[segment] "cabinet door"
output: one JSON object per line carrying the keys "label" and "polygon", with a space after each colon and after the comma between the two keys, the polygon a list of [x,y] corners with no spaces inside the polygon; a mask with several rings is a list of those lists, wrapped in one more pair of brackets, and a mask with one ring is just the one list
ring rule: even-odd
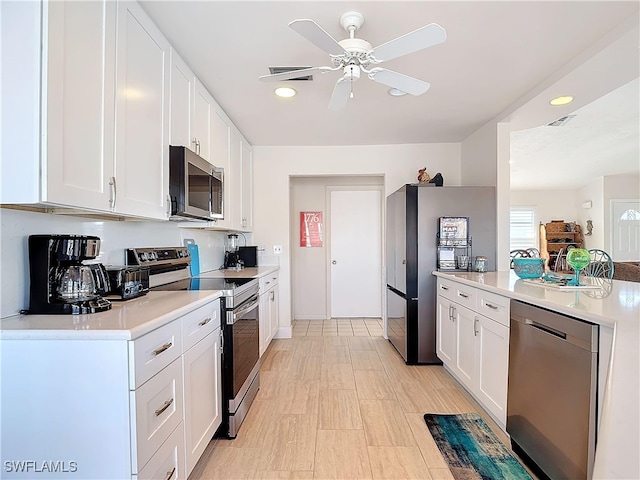
{"label": "cabinet door", "polygon": [[150,218],[168,219],[168,162],[169,130],[169,44],[139,5],[133,2],[118,2],[118,30],[116,126],[115,183],[116,198],[114,212]]}
{"label": "cabinet door", "polygon": [[116,22],[116,3],[107,1],[90,2],[48,2],[48,53],[45,86],[46,113],[45,118],[46,143],[43,155],[43,200],[64,205],[106,211],[111,209],[109,180],[114,174],[114,114]]}
{"label": "cabinet door", "polygon": [[231,207],[230,216],[232,228],[238,230],[242,230],[242,210],[241,206],[242,202],[242,138],[235,126],[231,126],[230,131],[230,180],[229,184],[230,188]]}
{"label": "cabinet door", "polygon": [[509,343],[509,328],[481,315],[476,315],[478,320],[477,325],[477,357],[478,375],[476,393],[480,401],[504,426],[506,422],[506,413]]}
{"label": "cabinet door", "polygon": [[455,362],[456,334],[456,328],[452,309],[454,304],[450,301],[442,296],[438,295],[437,300],[437,354],[444,364],[453,369]]}
{"label": "cabinet door", "polygon": [[271,316],[270,299],[270,291],[267,291],[259,296],[259,321],[260,357],[265,352],[268,344],[268,338],[270,330],[271,321],[270,316]]}
{"label": "cabinet door", "polygon": [[455,321],[456,337],[455,364],[454,371],[462,383],[470,389],[473,389],[476,376],[475,370],[476,366],[476,337],[477,333],[476,320],[477,315],[469,309],[461,305],[454,304],[453,307]]}
{"label": "cabinet door", "polygon": [[222,419],[221,414],[222,405],[221,386],[221,369],[220,328],[219,327],[183,354],[183,367],[185,416],[186,477],[190,473],[212,438]]}
{"label": "cabinet door", "polygon": [[214,100],[201,82],[196,77],[195,81],[194,100],[194,116],[192,134],[191,140],[192,144],[190,148],[207,161],[213,163],[211,154],[212,140],[212,117],[214,114]]}
{"label": "cabinet door", "polygon": [[231,183],[232,173],[230,167],[230,120],[217,105],[212,116],[212,158],[211,163],[215,166],[223,169],[224,186],[223,197],[223,219],[217,219],[216,226],[231,228],[232,223],[231,218],[231,210],[233,207],[231,197]]}
{"label": "cabinet door", "polygon": [[171,48],[170,91],[170,145],[183,146],[193,149],[191,141],[192,120],[194,105],[193,96],[194,88],[194,75],[187,65],[179,56],[175,50]]}
{"label": "cabinet door", "polygon": [[241,228],[245,231],[252,231],[252,217],[253,195],[253,149],[245,139],[241,139],[241,205],[240,203],[241,210]]}
{"label": "cabinet door", "polygon": [[279,302],[278,298],[279,290],[277,285],[271,289],[269,294],[270,296],[269,300],[270,304],[269,306],[270,316],[270,331],[268,335],[268,340],[265,349],[267,348],[277,331],[279,327]]}

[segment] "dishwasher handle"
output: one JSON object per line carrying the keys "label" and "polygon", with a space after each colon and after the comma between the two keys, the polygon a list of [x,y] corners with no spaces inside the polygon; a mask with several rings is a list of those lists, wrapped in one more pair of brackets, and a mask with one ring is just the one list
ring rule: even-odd
{"label": "dishwasher handle", "polygon": [[525,320],[525,324],[529,325],[535,328],[544,332],[565,340],[567,339],[567,334],[558,330],[554,329],[550,327],[536,322],[526,318]]}

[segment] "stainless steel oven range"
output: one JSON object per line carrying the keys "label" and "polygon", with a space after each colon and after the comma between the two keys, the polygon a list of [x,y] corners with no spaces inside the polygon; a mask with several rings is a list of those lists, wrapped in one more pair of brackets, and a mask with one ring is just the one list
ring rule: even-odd
{"label": "stainless steel oven range", "polygon": [[223,392],[223,420],[219,433],[234,439],[259,389],[259,313],[258,280],[253,278],[213,278],[205,276],[191,277],[189,273],[190,256],[186,247],[171,247],[169,248],[136,248],[127,250],[127,265],[145,265],[149,267],[149,283],[152,291],[165,290],[218,290],[222,291],[221,304],[221,317],[223,321],[223,370],[222,374]]}

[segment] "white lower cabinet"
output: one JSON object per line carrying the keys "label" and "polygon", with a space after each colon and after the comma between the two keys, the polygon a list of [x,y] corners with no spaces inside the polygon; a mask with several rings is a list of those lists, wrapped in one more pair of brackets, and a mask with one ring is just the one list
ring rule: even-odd
{"label": "white lower cabinet", "polygon": [[190,474],[222,421],[221,382],[221,330],[218,322],[218,327],[183,355],[183,369],[185,404],[185,426],[186,476]]}
{"label": "white lower cabinet", "polygon": [[11,469],[13,479],[33,478],[34,470],[17,471],[19,461],[65,461],[66,471],[57,471],[56,478],[102,479],[106,478],[167,479],[186,479],[221,423],[222,400],[221,373],[220,301],[217,299],[174,319],[168,323],[134,340],[105,340],[82,337],[65,340],[56,338],[3,340],[0,345],[0,362],[11,367],[2,371],[0,395],[2,406],[0,426],[2,442],[0,460],[7,473]]}
{"label": "white lower cabinet", "polygon": [[[506,423],[506,412],[509,346],[509,299],[465,285],[439,278],[438,283],[437,314],[437,354],[446,367],[494,418],[504,430]],[[478,313],[478,308],[483,314]]]}
{"label": "white lower cabinet", "polygon": [[259,278],[259,317],[260,339],[260,357],[265,352],[278,329],[279,324],[278,277],[278,272],[273,272],[264,276]]}

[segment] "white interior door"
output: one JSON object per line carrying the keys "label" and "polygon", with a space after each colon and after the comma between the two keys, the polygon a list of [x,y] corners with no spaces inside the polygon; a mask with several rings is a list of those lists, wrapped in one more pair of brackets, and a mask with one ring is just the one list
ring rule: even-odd
{"label": "white interior door", "polygon": [[616,261],[634,261],[640,258],[640,200],[611,200],[611,206],[612,216],[611,220],[612,230],[612,258]]}
{"label": "white interior door", "polygon": [[381,265],[382,260],[381,245],[381,190],[331,190],[330,201],[330,264],[329,269],[331,318],[366,317],[381,318],[382,306]]}

